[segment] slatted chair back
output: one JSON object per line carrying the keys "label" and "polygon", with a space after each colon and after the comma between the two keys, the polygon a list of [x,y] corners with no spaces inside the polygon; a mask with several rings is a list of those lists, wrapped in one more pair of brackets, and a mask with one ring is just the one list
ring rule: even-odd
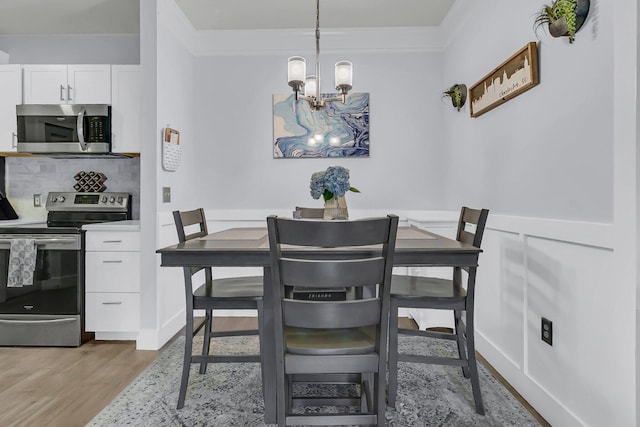
{"label": "slatted chair back", "polygon": [[[384,425],[384,381],[386,369],[386,348],[388,329],[389,291],[398,221],[398,216],[391,215],[387,217],[348,221],[303,221],[272,216],[267,218],[275,295],[276,353],[283,362],[278,375],[369,373],[376,376],[374,398],[370,400],[367,417],[371,424]],[[377,292],[369,292],[370,297],[343,301],[299,300],[285,298],[284,286],[325,290],[349,287],[377,287]],[[354,422],[323,415],[322,424],[360,424],[361,419]],[[310,420],[301,415],[294,423],[307,424]],[[278,408],[278,413],[287,410]]]}
{"label": "slatted chair back", "polygon": [[[203,207],[188,211],[173,211],[173,215],[179,242],[183,243],[187,241],[206,236],[208,232],[204,210]],[[212,271],[210,267],[185,267],[185,275],[187,272],[192,275],[202,270],[205,270],[205,276],[206,280],[212,280]],[[194,227],[197,231],[193,231]]]}
{"label": "slatted chair back", "polygon": [[[466,207],[462,207],[461,209],[456,236],[456,240],[462,243],[469,244],[474,246],[480,248],[489,211],[486,209],[474,209]],[[468,230],[468,225],[472,225],[473,230]],[[468,272],[470,270],[465,267],[464,270]]]}
{"label": "slatted chair back", "polygon": [[[179,211],[174,211],[173,215],[179,239],[180,243],[200,237],[207,236],[208,232],[204,210],[205,209],[199,208],[194,210],[181,212]],[[188,228],[194,225],[199,225],[199,231],[187,234]]]}

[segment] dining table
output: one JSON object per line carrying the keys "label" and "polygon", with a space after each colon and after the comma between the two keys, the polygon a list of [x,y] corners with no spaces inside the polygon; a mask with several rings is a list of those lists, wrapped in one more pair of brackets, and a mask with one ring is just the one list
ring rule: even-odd
{"label": "dining table", "polygon": [[[276,418],[275,321],[274,316],[275,304],[271,273],[271,261],[266,223],[264,227],[236,227],[212,233],[206,236],[156,250],[161,256],[161,267],[263,267],[264,295],[263,329],[261,339],[263,343],[262,368],[263,375],[264,417],[265,423],[276,423]],[[413,226],[402,226],[398,228],[394,257],[394,266],[403,267],[429,266],[448,267],[476,267],[481,249]],[[319,257],[327,256],[327,248],[304,248],[305,251]],[[349,257],[349,251],[355,255],[359,251],[372,249],[353,247],[340,255]],[[287,254],[287,247],[282,251]]]}

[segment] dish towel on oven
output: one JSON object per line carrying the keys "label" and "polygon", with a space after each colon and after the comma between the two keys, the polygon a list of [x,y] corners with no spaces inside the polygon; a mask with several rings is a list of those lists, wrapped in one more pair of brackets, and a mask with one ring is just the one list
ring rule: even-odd
{"label": "dish towel on oven", "polygon": [[7,287],[19,287],[31,285],[33,284],[34,273],[36,261],[36,252],[37,250],[34,239],[11,239]]}

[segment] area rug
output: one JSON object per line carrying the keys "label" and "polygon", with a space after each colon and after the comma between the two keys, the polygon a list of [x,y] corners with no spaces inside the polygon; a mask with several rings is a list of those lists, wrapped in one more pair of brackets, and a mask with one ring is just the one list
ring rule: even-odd
{"label": "area rug", "polygon": [[[261,388],[261,373],[259,364],[247,363],[219,364],[209,365],[205,375],[198,374],[198,366],[193,364],[184,409],[176,410],[185,337],[179,337],[135,380],[87,425],[92,427],[113,426],[227,427],[272,426],[263,422],[264,409]],[[464,378],[460,368],[399,362],[399,386],[396,409],[386,409],[386,425],[395,427],[456,426],[538,426],[539,424],[521,404],[479,363],[479,374],[486,415],[482,416],[476,414],[469,380]],[[425,354],[452,355],[457,350],[449,343],[421,338],[400,336],[399,346],[401,351],[409,349]],[[224,338],[218,340],[219,345],[211,350],[238,354],[257,352],[257,336]],[[199,350],[201,341],[196,342],[193,347]]]}

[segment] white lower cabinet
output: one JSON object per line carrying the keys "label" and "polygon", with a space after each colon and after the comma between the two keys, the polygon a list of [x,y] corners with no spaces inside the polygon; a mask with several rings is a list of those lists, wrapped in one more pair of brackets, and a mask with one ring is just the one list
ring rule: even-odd
{"label": "white lower cabinet", "polygon": [[127,231],[110,232],[106,231],[86,231],[86,259],[85,298],[85,330],[96,333],[96,339],[135,339],[140,327],[140,241],[139,232]]}

